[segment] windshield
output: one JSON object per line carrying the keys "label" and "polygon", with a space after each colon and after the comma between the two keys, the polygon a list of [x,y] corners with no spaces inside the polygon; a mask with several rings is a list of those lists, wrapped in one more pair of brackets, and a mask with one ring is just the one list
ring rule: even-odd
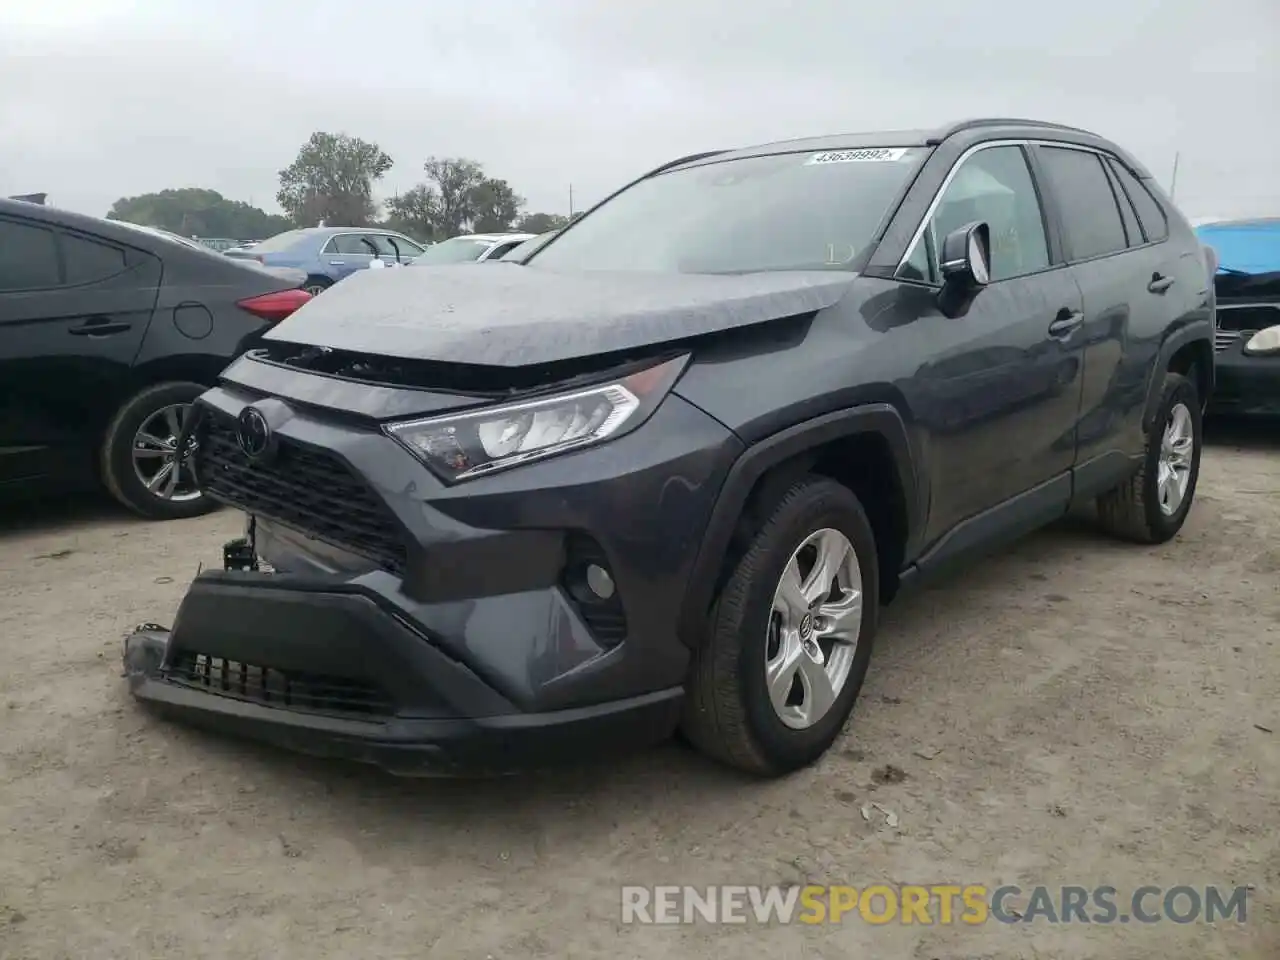
{"label": "windshield", "polygon": [[502,256],[500,260],[522,260],[547,242],[557,231],[550,231],[527,240],[517,245]]}
{"label": "windshield", "polygon": [[845,269],[865,248],[922,150],[903,148],[880,148],[761,156],[707,163],[660,174],[635,184],[563,231],[528,261],[532,266],[558,269],[703,273],[731,273],[780,270]]}
{"label": "windshield", "polygon": [[464,237],[456,237],[433,245],[412,261],[411,265],[432,265],[461,263],[478,260],[490,245],[490,241]]}
{"label": "windshield", "polygon": [[295,230],[282,233],[262,241],[255,246],[255,253],[268,253],[279,252],[289,249],[304,236],[303,231]]}

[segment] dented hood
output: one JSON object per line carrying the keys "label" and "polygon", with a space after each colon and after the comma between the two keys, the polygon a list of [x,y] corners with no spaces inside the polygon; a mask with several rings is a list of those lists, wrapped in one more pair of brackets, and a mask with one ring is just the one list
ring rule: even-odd
{"label": "dented hood", "polygon": [[776,272],[736,275],[630,273],[560,273],[514,263],[501,262],[358,272],[305,305],[266,335],[268,339],[390,357],[512,367],[572,359],[664,343],[823,309],[837,302],[855,277],[852,273],[814,272]]}

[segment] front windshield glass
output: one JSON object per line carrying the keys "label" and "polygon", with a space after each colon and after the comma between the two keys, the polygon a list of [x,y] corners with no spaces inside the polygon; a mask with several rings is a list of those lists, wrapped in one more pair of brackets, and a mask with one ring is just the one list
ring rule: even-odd
{"label": "front windshield glass", "polygon": [[489,246],[491,242],[472,238],[456,237],[433,245],[412,261],[411,265],[433,265],[462,263],[477,260]]}
{"label": "front windshield glass", "polygon": [[876,148],[784,154],[709,162],[660,174],[637,183],[569,227],[527,261],[532,266],[552,269],[702,273],[732,273],[785,270],[846,269],[864,249],[922,151],[910,148]]}

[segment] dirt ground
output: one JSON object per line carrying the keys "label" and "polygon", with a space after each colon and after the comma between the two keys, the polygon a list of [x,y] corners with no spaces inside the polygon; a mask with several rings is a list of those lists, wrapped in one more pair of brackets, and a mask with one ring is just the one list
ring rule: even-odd
{"label": "dirt ground", "polygon": [[[1067,522],[888,612],[863,696],[841,744],[817,767],[781,782],[748,783],[673,744],[615,762],[514,781],[406,781],[206,736],[149,718],[129,700],[118,672],[122,635],[138,621],[169,621],[198,563],[217,564],[220,544],[239,529],[233,512],[181,524],[142,524],[98,504],[8,512],[0,524],[0,957],[13,960],[435,958],[913,958],[917,959],[1280,958],[1280,439],[1248,433],[1221,440],[1206,452],[1196,505],[1179,539],[1149,550],[1100,540],[1082,521]],[[622,926],[619,884],[812,883],[1113,885],[1124,895],[1143,885],[1252,885],[1246,924],[871,926],[854,917],[838,926]],[[897,828],[859,812],[873,800],[898,815]],[[904,772],[882,783],[886,764]]]}

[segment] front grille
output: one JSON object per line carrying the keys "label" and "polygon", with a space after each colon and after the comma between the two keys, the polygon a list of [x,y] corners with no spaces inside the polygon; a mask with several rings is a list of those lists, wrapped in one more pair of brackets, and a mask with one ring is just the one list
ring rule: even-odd
{"label": "front grille", "polygon": [[403,574],[408,559],[404,539],[389,508],[337,457],[281,437],[277,456],[266,464],[253,463],[239,447],[235,425],[220,417],[211,416],[204,422],[194,463],[203,489],[213,498],[265,519],[272,520],[372,560],[391,573]]}
{"label": "front grille", "polygon": [[210,693],[276,707],[333,714],[351,714],[363,716],[390,716],[393,710],[390,696],[378,685],[366,681],[310,674],[228,660],[203,654],[183,651],[177,654],[173,663],[167,668],[165,676],[169,682]]}
{"label": "front grille", "polygon": [[1215,352],[1222,352],[1230,348],[1242,335],[1238,332],[1232,331],[1216,330],[1214,336],[1214,346]]}

